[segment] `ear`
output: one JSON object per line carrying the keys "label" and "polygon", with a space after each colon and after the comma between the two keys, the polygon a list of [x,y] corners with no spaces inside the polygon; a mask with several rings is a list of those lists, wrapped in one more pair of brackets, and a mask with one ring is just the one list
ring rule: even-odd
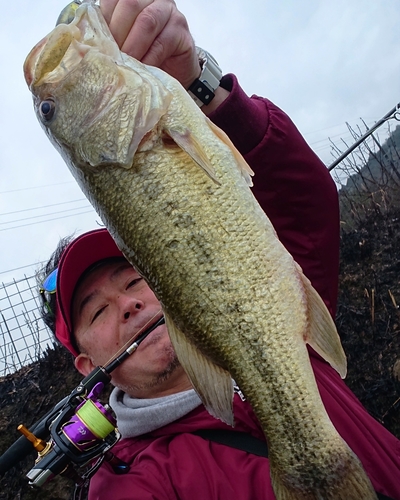
{"label": "ear", "polygon": [[86,376],[96,367],[92,362],[91,358],[86,354],[84,353],[80,353],[75,359],[74,363],[76,368],[82,375]]}

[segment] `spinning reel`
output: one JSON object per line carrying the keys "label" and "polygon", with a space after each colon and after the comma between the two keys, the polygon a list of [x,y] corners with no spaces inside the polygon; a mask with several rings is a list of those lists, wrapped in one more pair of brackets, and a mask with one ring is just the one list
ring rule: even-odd
{"label": "spinning reel", "polygon": [[110,451],[120,438],[115,419],[109,406],[101,403],[98,398],[105,385],[110,382],[111,372],[133,353],[144,339],[156,328],[166,321],[162,317],[138,336],[132,344],[109,364],[104,367],[96,367],[67,397],[62,400],[29,430],[23,425],[18,426],[18,430],[23,434],[0,458],[0,474],[7,471],[32,452],[32,446],[38,453],[35,463],[27,474],[30,486],[40,487],[57,475],[63,475],[72,479],[76,482],[75,498],[79,498],[79,493],[104,460],[108,461],[116,474],[123,474],[129,472],[129,465],[119,459]]}

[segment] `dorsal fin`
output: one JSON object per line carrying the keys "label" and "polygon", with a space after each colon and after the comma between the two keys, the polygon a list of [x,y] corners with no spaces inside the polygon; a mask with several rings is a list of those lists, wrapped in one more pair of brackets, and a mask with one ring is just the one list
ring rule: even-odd
{"label": "dorsal fin", "polygon": [[215,134],[223,142],[229,147],[236,161],[236,163],[246,182],[249,187],[253,186],[252,177],[254,173],[243,157],[233,144],[232,142],[225,132],[217,126],[207,118],[207,121],[210,127]]}
{"label": "dorsal fin", "polygon": [[300,267],[296,264],[302,280],[307,298],[309,323],[310,327],[308,331],[308,335],[304,340],[321,356],[339,373],[342,378],[345,378],[347,370],[347,360],[334,322],[325,304],[319,294],[312,286],[309,280],[303,273]]}

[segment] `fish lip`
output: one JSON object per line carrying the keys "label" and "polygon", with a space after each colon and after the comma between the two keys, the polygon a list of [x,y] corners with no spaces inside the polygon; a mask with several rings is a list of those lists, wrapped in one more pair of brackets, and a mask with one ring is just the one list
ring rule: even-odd
{"label": "fish lip", "polygon": [[[24,64],[24,75],[29,88],[34,95],[34,89],[41,86],[44,80],[48,80],[49,75],[53,75],[54,71],[59,69],[72,43],[79,39],[80,31],[76,26],[60,24],[51,32],[39,42],[35,45],[26,58]],[[80,60],[74,58],[74,64],[69,64],[68,70],[71,71],[73,67],[79,64]],[[81,60],[85,53],[81,54]],[[62,74],[66,71],[64,67]],[[51,81],[54,83],[54,76]]]}
{"label": "fish lip", "polygon": [[32,48],[25,60],[23,68],[24,76],[29,89],[31,89],[34,81],[35,70],[36,66],[36,62],[40,53],[45,45],[47,44],[49,36],[47,35]]}
{"label": "fish lip", "polygon": [[[85,56],[88,50],[92,49],[92,37],[89,35],[97,36],[101,42],[105,39],[102,28],[108,28],[96,10],[101,9],[91,0],[84,0],[76,10],[74,19],[68,24],[60,23],[50,33],[34,46],[26,58],[24,64],[24,71],[25,79],[31,92],[35,87],[40,86],[47,75],[52,75],[54,71],[67,61],[67,67],[63,69],[60,74],[60,79],[67,72],[71,71]],[[74,57],[69,57],[65,58],[69,52],[70,46],[76,43],[79,45],[74,46]],[[91,29],[90,34],[85,33],[88,25]],[[114,46],[116,43],[113,38]]]}

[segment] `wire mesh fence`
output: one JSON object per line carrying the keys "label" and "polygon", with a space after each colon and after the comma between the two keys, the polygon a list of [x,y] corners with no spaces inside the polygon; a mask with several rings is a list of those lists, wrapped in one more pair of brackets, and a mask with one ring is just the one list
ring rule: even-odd
{"label": "wire mesh fence", "polygon": [[25,277],[20,280],[5,284],[1,282],[0,289],[0,377],[14,372],[24,366],[38,360],[49,345],[53,345],[52,335],[41,318],[39,311],[40,303],[35,276]]}

